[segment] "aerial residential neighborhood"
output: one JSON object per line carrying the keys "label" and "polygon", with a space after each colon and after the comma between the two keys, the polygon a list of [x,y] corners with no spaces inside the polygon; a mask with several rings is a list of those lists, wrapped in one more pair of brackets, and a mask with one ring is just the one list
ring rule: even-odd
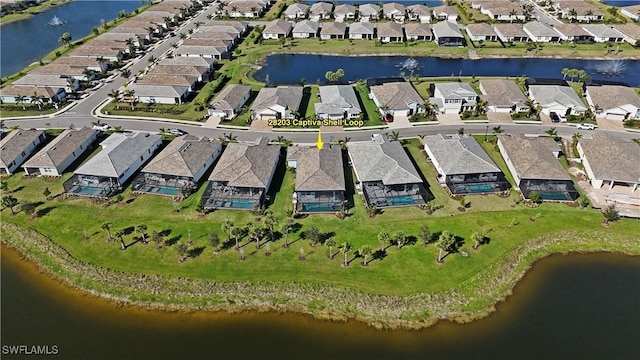
{"label": "aerial residential neighborhood", "polygon": [[[640,6],[632,1],[588,0],[436,0],[423,3],[394,1],[365,2],[269,0],[17,1],[0,1],[2,33],[0,99],[0,242],[3,252],[3,344],[60,344],[63,356],[73,350],[82,358],[93,358],[90,343],[106,358],[131,358],[130,346],[104,347],[104,337],[148,335],[149,344],[139,343],[141,358],[175,357],[175,344],[163,339],[193,337],[192,345],[180,351],[183,357],[263,358],[266,346],[286,337],[290,346],[276,347],[272,355],[286,359],[305,350],[321,358],[365,357],[370,358],[521,358],[525,351],[533,358],[633,358],[638,349],[632,325],[638,318],[633,306],[640,220]],[[82,313],[75,301],[60,301],[57,287],[75,287],[88,304]],[[620,328],[611,329],[593,313],[588,301],[599,301],[598,308]],[[605,334],[584,349],[574,346],[598,328]],[[41,324],[43,332],[22,330],[32,315],[16,315],[28,310]],[[463,324],[485,317],[473,342]],[[513,298],[528,308],[506,311],[495,303]],[[502,315],[500,343],[485,334],[495,334],[494,310]],[[57,280],[38,297],[38,277]],[[451,334],[435,325],[440,320],[451,321]],[[515,335],[536,339],[536,346],[524,344]],[[525,273],[539,270],[536,287]],[[595,294],[604,294],[615,306],[605,306]],[[549,287],[564,291],[561,296],[546,296]],[[21,270],[21,263],[37,265],[38,271]],[[104,309],[93,311],[92,301],[106,302]],[[424,336],[453,338],[436,344]],[[246,339],[255,339],[258,350],[245,346]],[[69,319],[62,329],[54,313]],[[317,324],[307,317],[341,324]],[[113,324],[103,327],[102,311]],[[297,338],[317,331],[306,343]],[[585,271],[563,275],[564,268]],[[548,308],[566,309],[560,316]],[[587,295],[578,295],[584,281]]]}

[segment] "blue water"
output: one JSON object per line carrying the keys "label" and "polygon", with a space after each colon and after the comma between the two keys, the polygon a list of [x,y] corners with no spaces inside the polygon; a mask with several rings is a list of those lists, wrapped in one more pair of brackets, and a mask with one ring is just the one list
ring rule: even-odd
{"label": "blue water", "polygon": [[408,196],[406,197],[396,197],[388,199],[389,202],[393,205],[407,205],[414,204],[414,201],[412,197]]}
{"label": "blue water", "polygon": [[479,193],[488,192],[492,192],[493,188],[489,185],[485,184],[469,184],[467,186],[470,192]]}
{"label": "blue water", "polygon": [[572,200],[566,196],[565,193],[561,192],[541,191],[539,193],[540,198],[546,200],[562,200],[560,201]]}
{"label": "blue water", "polygon": [[[417,4],[421,4],[425,5],[429,7],[434,7],[442,5],[444,1],[434,0],[421,1],[419,0],[398,0],[390,1],[392,0],[380,1],[375,1],[359,0],[361,1],[353,0],[340,0],[338,4],[363,4],[370,3],[374,4],[395,2],[400,3],[406,6]],[[310,0],[305,3],[310,4],[317,2],[332,2],[328,0]]]}
{"label": "blue water", "polygon": [[[424,76],[469,76],[473,75],[484,76],[519,76],[525,74],[532,77],[562,78],[561,71],[565,67],[585,69],[594,80],[608,80],[623,81],[632,86],[640,86],[640,60],[600,60],[554,59],[506,58],[473,60],[463,59],[447,59],[432,57],[417,57],[419,68],[413,74]],[[264,82],[268,74],[269,84],[296,84],[303,78],[309,83],[317,82],[325,83],[325,72],[342,68],[346,74],[341,80],[350,81],[380,77],[399,76],[400,72],[409,73],[400,66],[408,58],[400,56],[365,56],[357,57],[297,54],[280,54],[267,56],[265,66],[256,72],[255,78]]]}
{"label": "blue water", "polygon": [[233,200],[231,201],[230,202],[230,207],[234,208],[251,209],[254,207],[254,202],[253,202],[249,200]]}
{"label": "blue water", "polygon": [[110,191],[110,188],[102,189],[104,188],[88,187],[84,187],[80,186],[75,189],[72,191],[76,194],[84,195],[89,196],[102,196]]}
{"label": "blue water", "polygon": [[634,5],[640,5],[640,0],[603,0],[602,2],[608,5],[620,7],[622,7]]}
{"label": "blue water", "polygon": [[164,186],[156,185],[158,186],[149,185],[145,185],[139,189],[139,191],[148,193],[166,195],[175,195],[179,193],[181,189],[174,187]]}
{"label": "blue water", "polygon": [[331,212],[336,211],[336,207],[340,207],[338,205],[329,203],[311,203],[307,204],[302,204],[303,212]]}
{"label": "blue water", "polygon": [[[115,18],[120,10],[130,12],[141,6],[141,1],[119,0],[77,0],[70,3],[57,6],[25,20],[2,25],[0,29],[0,76],[6,76],[14,73],[33,62],[37,61],[55,49],[59,46],[58,39],[64,32],[69,32],[75,41],[91,33],[93,28],[100,25],[102,20],[109,21]],[[66,23],[59,26],[53,26],[47,25],[54,15]]]}

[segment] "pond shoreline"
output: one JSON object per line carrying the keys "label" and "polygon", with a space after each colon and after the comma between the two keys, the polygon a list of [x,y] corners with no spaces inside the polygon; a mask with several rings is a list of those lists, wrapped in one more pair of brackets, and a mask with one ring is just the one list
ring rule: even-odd
{"label": "pond shoreline", "polygon": [[94,266],[76,259],[50,239],[30,229],[5,223],[0,226],[2,233],[1,244],[16,250],[24,259],[32,262],[45,273],[64,284],[93,296],[122,305],[130,305],[152,310],[173,312],[222,311],[233,313],[248,311],[304,314],[322,320],[338,321],[357,320],[378,329],[396,329],[415,330],[429,327],[442,320],[466,323],[489,316],[495,309],[495,305],[508,297],[516,284],[536,261],[553,253],[592,252],[612,252],[635,256],[640,255],[640,244],[628,236],[604,232],[590,233],[564,232],[543,236],[527,241],[457,287],[443,292],[421,293],[403,296],[389,296],[368,294],[352,289],[327,285],[286,282],[229,282],[126,273]]}
{"label": "pond shoreline", "polygon": [[[4,20],[0,19],[0,27],[4,25],[16,22],[25,20],[40,13],[55,7],[72,2],[74,0],[49,0],[37,5],[32,8],[28,8],[21,13],[17,14],[19,15],[8,20]],[[3,17],[12,15],[14,14],[4,15]]]}

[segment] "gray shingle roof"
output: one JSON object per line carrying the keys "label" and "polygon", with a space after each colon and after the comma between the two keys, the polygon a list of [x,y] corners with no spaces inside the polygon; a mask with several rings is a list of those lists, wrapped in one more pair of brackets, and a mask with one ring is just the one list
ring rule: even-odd
{"label": "gray shingle roof", "polygon": [[135,91],[135,97],[165,97],[176,98],[180,97],[186,93],[189,87],[185,86],[165,85],[149,85],[137,84],[133,84],[128,87]]}
{"label": "gray shingle roof", "polygon": [[268,145],[268,139],[264,138],[259,138],[258,144],[236,143],[230,143],[225,150],[218,162],[209,178],[210,181],[227,182],[227,186],[240,187],[247,187],[266,188],[268,182],[273,169],[277,165],[277,161],[280,151],[280,146],[274,145]]}
{"label": "gray shingle roof", "polygon": [[318,23],[310,20],[302,20],[304,21],[297,22],[292,31],[294,33],[317,33],[319,29],[319,27]]}
{"label": "gray shingle roof", "polygon": [[530,33],[534,36],[541,37],[558,37],[559,33],[552,28],[539,21],[533,21],[523,25],[523,29]]}
{"label": "gray shingle roof", "polygon": [[378,37],[404,37],[403,25],[395,22],[387,22],[385,23],[378,23]]}
{"label": "gray shingle roof", "polygon": [[17,129],[6,135],[0,142],[0,167],[7,167],[12,162],[32,143],[45,132],[40,130],[30,129]]}
{"label": "gray shingle roof", "polygon": [[410,83],[406,82],[391,82],[389,83],[385,83],[381,85],[371,86],[371,91],[376,98],[380,102],[381,106],[385,106],[390,109],[407,109],[410,103],[415,102],[421,105],[424,101]]}
{"label": "gray shingle roof", "polygon": [[449,37],[453,37],[464,38],[457,24],[449,21],[441,21],[431,26],[432,30],[435,37],[440,38]]}
{"label": "gray shingle roof", "polygon": [[592,139],[582,138],[579,142],[586,158],[597,179],[606,180],[612,180],[633,183],[640,183],[640,146],[632,141],[623,139],[604,133],[594,134]]}
{"label": "gray shingle roof", "polygon": [[340,35],[344,36],[346,34],[347,24],[338,22],[326,22],[322,24],[322,27],[320,33],[322,35]]}
{"label": "gray shingle roof", "polygon": [[252,90],[251,86],[247,85],[243,85],[231,84],[224,88],[212,101],[210,105],[210,108],[218,110],[235,110],[239,106],[244,104],[239,104],[246,96]]}
{"label": "gray shingle roof", "polygon": [[431,28],[429,24],[421,23],[409,23],[404,25],[405,32],[407,36],[432,36],[432,33]]}
{"label": "gray shingle roof", "polygon": [[304,14],[310,7],[309,5],[297,3],[296,3],[289,5],[285,11],[284,12],[285,15],[290,16],[295,16],[299,14]]}
{"label": "gray shingle roof", "polygon": [[622,38],[625,36],[621,32],[607,25],[603,24],[586,24],[581,27],[591,34],[597,37],[609,38],[613,37],[618,38]]}
{"label": "gray shingle roof", "polygon": [[559,153],[560,149],[558,145],[552,138],[543,137],[530,138],[520,134],[518,135],[499,135],[498,138],[504,149],[511,161],[520,179],[561,180],[572,180],[553,153],[555,151]]}
{"label": "gray shingle roof", "polygon": [[490,24],[482,23],[477,23],[473,24],[470,24],[466,25],[467,32],[471,35],[476,36],[495,36],[497,35],[495,31],[491,25]]}
{"label": "gray shingle roof", "polygon": [[356,7],[350,4],[340,4],[335,7],[334,11],[334,15],[338,14],[342,14],[346,15],[351,13],[355,14],[356,10]]}
{"label": "gray shingle roof", "polygon": [[585,111],[586,109],[581,99],[572,88],[568,86],[546,85],[529,85],[529,92],[542,107],[550,107],[556,104],[567,107],[571,107],[580,111]]}
{"label": "gray shingle roof", "polygon": [[441,134],[425,137],[424,142],[429,151],[433,161],[437,162],[444,173],[443,175],[470,174],[491,173],[500,172],[499,168],[477,142],[474,138],[470,137],[455,135],[445,137]]}
{"label": "gray shingle roof", "polygon": [[209,67],[217,61],[211,58],[193,57],[185,57],[177,56],[172,58],[164,58],[159,61],[158,65],[162,65],[173,66],[175,65],[180,66],[204,66]]}
{"label": "gray shingle roof", "polygon": [[313,4],[312,4],[310,9],[310,13],[313,14],[323,14],[330,13],[333,9],[333,4],[326,2],[317,2]]}
{"label": "gray shingle roof", "polygon": [[211,157],[223,144],[217,139],[211,139],[204,137],[200,138],[190,135],[185,135],[175,139],[170,143],[143,168],[142,172],[177,176],[194,177],[197,172],[204,166]]}
{"label": "gray shingle roof", "polygon": [[480,81],[480,87],[487,93],[481,96],[483,100],[487,101],[487,104],[491,106],[507,106],[516,105],[525,106],[526,98],[515,82],[511,80],[497,79],[484,79]]}
{"label": "gray shingle roof", "polygon": [[417,183],[421,183],[422,181],[420,176],[401,144],[396,141],[390,141],[384,136],[379,136],[380,141],[351,142],[347,144],[349,154],[355,170],[358,175],[361,182],[381,181],[386,185],[393,185]]}
{"label": "gray shingle roof", "polygon": [[349,24],[349,33],[352,34],[369,34],[373,35],[375,31],[376,26],[375,23],[365,22],[357,22]]}
{"label": "gray shingle roof", "polygon": [[326,86],[320,86],[319,91],[322,103],[314,103],[316,114],[321,114],[326,113],[331,114],[335,114],[337,109],[341,112],[346,111],[350,114],[360,114],[361,109],[353,87],[349,85],[330,85]]}
{"label": "gray shingle roof", "polygon": [[[82,127],[78,129],[69,129],[65,130],[30,159],[22,165],[23,167],[32,168],[57,168],[59,164],[72,155],[73,152],[77,151],[80,146],[88,140],[97,136],[98,131],[88,127]],[[82,153],[87,149],[78,150]],[[57,169],[60,171],[64,171],[64,169]]]}
{"label": "gray shingle roof", "polygon": [[443,83],[435,83],[435,86],[444,97],[445,98],[465,98],[477,95],[474,90],[469,83],[453,82],[447,82]]}
{"label": "gray shingle roof", "polygon": [[297,111],[300,106],[300,103],[302,99],[303,89],[301,86],[279,86],[275,88],[262,88],[253,103],[251,109],[252,111],[259,112],[267,109],[275,105],[279,105],[287,108],[292,111]]}
{"label": "gray shingle roof", "polygon": [[374,4],[366,3],[368,4],[363,4],[359,6],[358,10],[361,16],[378,16],[380,11],[380,7],[378,5]]}
{"label": "gray shingle roof", "polygon": [[601,109],[609,109],[628,104],[633,105],[640,108],[640,97],[633,88],[624,86],[608,85],[601,86],[587,86],[587,90],[595,106],[596,103]]}
{"label": "gray shingle roof", "polygon": [[345,181],[342,156],[342,150],[337,146],[327,146],[320,150],[316,147],[299,147],[297,146],[288,148],[287,160],[293,159],[297,160],[295,191],[328,191],[332,190],[341,191],[345,191]]}
{"label": "gray shingle roof", "polygon": [[145,153],[161,141],[161,136],[142,132],[136,133],[115,133],[100,144],[104,148],[97,154],[74,172],[78,174],[119,178],[128,169]]}
{"label": "gray shingle roof", "polygon": [[275,34],[283,34],[288,35],[292,28],[292,24],[289,22],[279,19],[267,23],[263,31],[263,33]]}

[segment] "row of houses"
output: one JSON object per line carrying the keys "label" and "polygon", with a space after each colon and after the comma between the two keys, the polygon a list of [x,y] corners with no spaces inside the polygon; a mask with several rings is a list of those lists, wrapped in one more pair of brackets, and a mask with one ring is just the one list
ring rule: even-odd
{"label": "row of houses", "polygon": [[317,21],[333,19],[337,22],[352,21],[370,22],[385,19],[398,22],[411,21],[418,21],[422,23],[429,23],[433,19],[438,20],[457,21],[458,15],[457,11],[454,7],[448,6],[439,6],[430,8],[422,4],[418,4],[406,6],[402,3],[392,2],[380,4],[367,3],[359,5],[353,4],[341,4],[337,5],[327,2],[316,2],[310,5],[302,3],[295,3],[290,5],[285,9],[284,14],[285,19],[290,20],[307,19]]}
{"label": "row of houses", "polygon": [[[265,138],[259,138],[255,142],[223,144],[217,140],[189,135],[176,138],[155,156],[162,143],[160,135],[141,133],[115,133],[100,143],[101,151],[74,171],[74,175],[63,184],[66,194],[91,197],[108,197],[122,190],[124,185],[141,169],[131,186],[134,192],[169,196],[193,193],[211,167],[215,165],[208,178],[208,184],[202,196],[202,206],[206,209],[253,209],[264,205],[268,201],[274,176],[283,156],[280,145],[271,143]],[[399,142],[378,134],[369,141],[347,143],[347,156],[356,178],[355,188],[362,195],[366,205],[380,208],[419,205],[432,199],[423,178]],[[497,145],[514,180],[514,184],[527,199],[534,191],[545,201],[573,201],[579,196],[571,178],[558,161],[561,147],[551,138],[520,135],[499,135]],[[437,181],[453,195],[482,194],[504,191],[510,187],[505,175],[473,137],[440,134],[424,137],[424,150],[437,172]],[[286,165],[295,170],[295,185],[292,201],[297,213],[336,212],[349,204],[346,195],[345,166],[342,149],[334,144],[322,148],[298,146],[286,148]],[[605,133],[598,133],[591,138],[579,140],[578,150],[591,184],[595,189],[625,187],[632,194],[637,193],[640,183],[640,147],[630,141],[622,140]],[[59,176],[95,142],[97,131],[87,128],[66,130],[22,165],[27,175]],[[3,173],[12,174],[10,167],[29,156],[44,140],[44,132],[37,130],[16,130],[0,141]]]}
{"label": "row of houses", "polygon": [[19,98],[26,96],[32,96],[37,98],[43,103],[52,103],[56,104],[63,101],[69,94],[81,89],[81,82],[87,82],[106,72],[109,68],[118,66],[124,59],[134,57],[143,51],[147,44],[160,37],[171,28],[183,21],[201,7],[200,2],[185,0],[167,0],[158,4],[113,28],[107,32],[83,44],[66,55],[40,67],[34,69],[24,76],[16,80],[10,85],[0,89],[0,100],[4,103],[15,103],[20,102]]}
{"label": "row of houses", "polygon": [[217,8],[215,14],[220,17],[237,18],[260,18],[275,1],[265,0],[230,0],[223,2],[218,2]]}

